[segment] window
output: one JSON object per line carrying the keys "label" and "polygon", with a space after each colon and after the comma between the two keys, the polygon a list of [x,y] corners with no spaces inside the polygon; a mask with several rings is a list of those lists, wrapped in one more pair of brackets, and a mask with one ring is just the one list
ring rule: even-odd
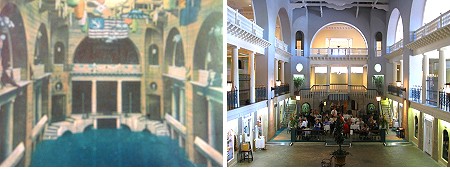
{"label": "window", "polygon": [[55,44],[54,53],[54,64],[64,64],[65,54],[65,48],[63,43],[62,42],[58,42]]}
{"label": "window", "polygon": [[159,65],[159,50],[157,46],[158,45],[153,44],[148,47],[148,59],[149,65]]}
{"label": "window", "polygon": [[443,150],[442,154],[442,158],[446,160],[447,162],[448,160],[448,155],[449,141],[449,137],[448,133],[446,129],[444,129],[443,132],[443,143],[442,152]]}
{"label": "window", "polygon": [[382,54],[382,34],[381,32],[377,32],[376,35],[375,40],[376,38],[376,57],[380,57]]}
{"label": "window", "polygon": [[414,124],[415,125],[414,130],[415,134],[414,132],[414,137],[417,138],[418,136],[418,126],[419,128],[418,123],[418,118],[416,114]]}

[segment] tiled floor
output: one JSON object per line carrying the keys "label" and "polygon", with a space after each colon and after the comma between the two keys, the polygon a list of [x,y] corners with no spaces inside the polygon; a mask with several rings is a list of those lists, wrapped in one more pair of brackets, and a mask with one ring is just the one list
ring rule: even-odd
{"label": "tiled floor", "polygon": [[[438,167],[441,166],[428,155],[413,145],[409,144],[404,144],[400,146],[390,147],[383,146],[381,143],[355,143],[350,147],[342,147],[352,154],[346,158],[346,163],[345,167],[417,167]],[[297,167],[301,166],[310,167],[320,167],[322,159],[330,158],[330,153],[339,147],[325,147],[323,143],[297,143],[292,146],[284,145],[278,145],[270,144],[266,145],[266,150],[256,150],[253,162],[244,162],[238,163],[234,166],[241,167]]]}

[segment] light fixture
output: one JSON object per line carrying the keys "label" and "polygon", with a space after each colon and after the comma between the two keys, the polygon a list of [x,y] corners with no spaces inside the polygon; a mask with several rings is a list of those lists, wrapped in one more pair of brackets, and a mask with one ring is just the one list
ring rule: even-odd
{"label": "light fixture", "polygon": [[276,84],[277,88],[279,86],[281,86],[281,80],[276,80]]}
{"label": "light fixture", "polygon": [[445,86],[445,90],[444,88],[445,93],[449,94],[450,92],[450,83],[446,83]]}
{"label": "light fixture", "polygon": [[300,100],[300,96],[296,96],[296,99],[297,101]]}
{"label": "light fixture", "polygon": [[401,81],[396,81],[396,85],[397,87],[401,87]]}
{"label": "light fixture", "polygon": [[227,83],[227,90],[228,92],[232,91],[232,83],[233,82],[229,81]]}
{"label": "light fixture", "polygon": [[326,106],[327,102],[325,101],[324,100],[323,105]]}
{"label": "light fixture", "polygon": [[381,100],[381,96],[376,96],[377,103],[378,102],[382,101]]}

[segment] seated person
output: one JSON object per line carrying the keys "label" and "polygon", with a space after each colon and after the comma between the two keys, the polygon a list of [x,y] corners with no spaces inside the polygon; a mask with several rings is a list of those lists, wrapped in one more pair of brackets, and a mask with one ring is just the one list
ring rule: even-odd
{"label": "seated person", "polygon": [[321,130],[322,126],[322,125],[319,120],[320,119],[316,119],[316,122],[315,122],[313,130]]}
{"label": "seated person", "polygon": [[326,134],[327,133],[328,133],[329,130],[330,132],[330,128],[331,122],[327,120],[329,119],[327,118],[325,118],[325,120],[323,124],[323,128]]}

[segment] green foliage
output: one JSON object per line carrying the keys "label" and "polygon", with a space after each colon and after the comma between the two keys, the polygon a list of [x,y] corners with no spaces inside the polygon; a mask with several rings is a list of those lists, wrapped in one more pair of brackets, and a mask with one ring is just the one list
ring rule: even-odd
{"label": "green foliage", "polygon": [[378,92],[381,93],[381,89],[383,88],[384,81],[384,77],[382,76],[373,76],[373,83],[375,84],[375,88],[376,87]]}
{"label": "green foliage", "polygon": [[302,77],[294,77],[293,82],[294,80],[294,86],[297,90],[304,85],[305,79]]}
{"label": "green foliage", "polygon": [[345,139],[344,135],[343,134],[343,129],[344,121],[339,116],[335,122],[334,136],[335,142],[339,145],[339,149],[331,153],[331,155],[338,156],[349,155],[350,153],[345,150],[343,150],[341,146],[343,143]]}
{"label": "green foliage", "polygon": [[298,120],[296,115],[294,114],[293,113],[290,119],[290,127],[294,128],[297,127],[298,123]]}

